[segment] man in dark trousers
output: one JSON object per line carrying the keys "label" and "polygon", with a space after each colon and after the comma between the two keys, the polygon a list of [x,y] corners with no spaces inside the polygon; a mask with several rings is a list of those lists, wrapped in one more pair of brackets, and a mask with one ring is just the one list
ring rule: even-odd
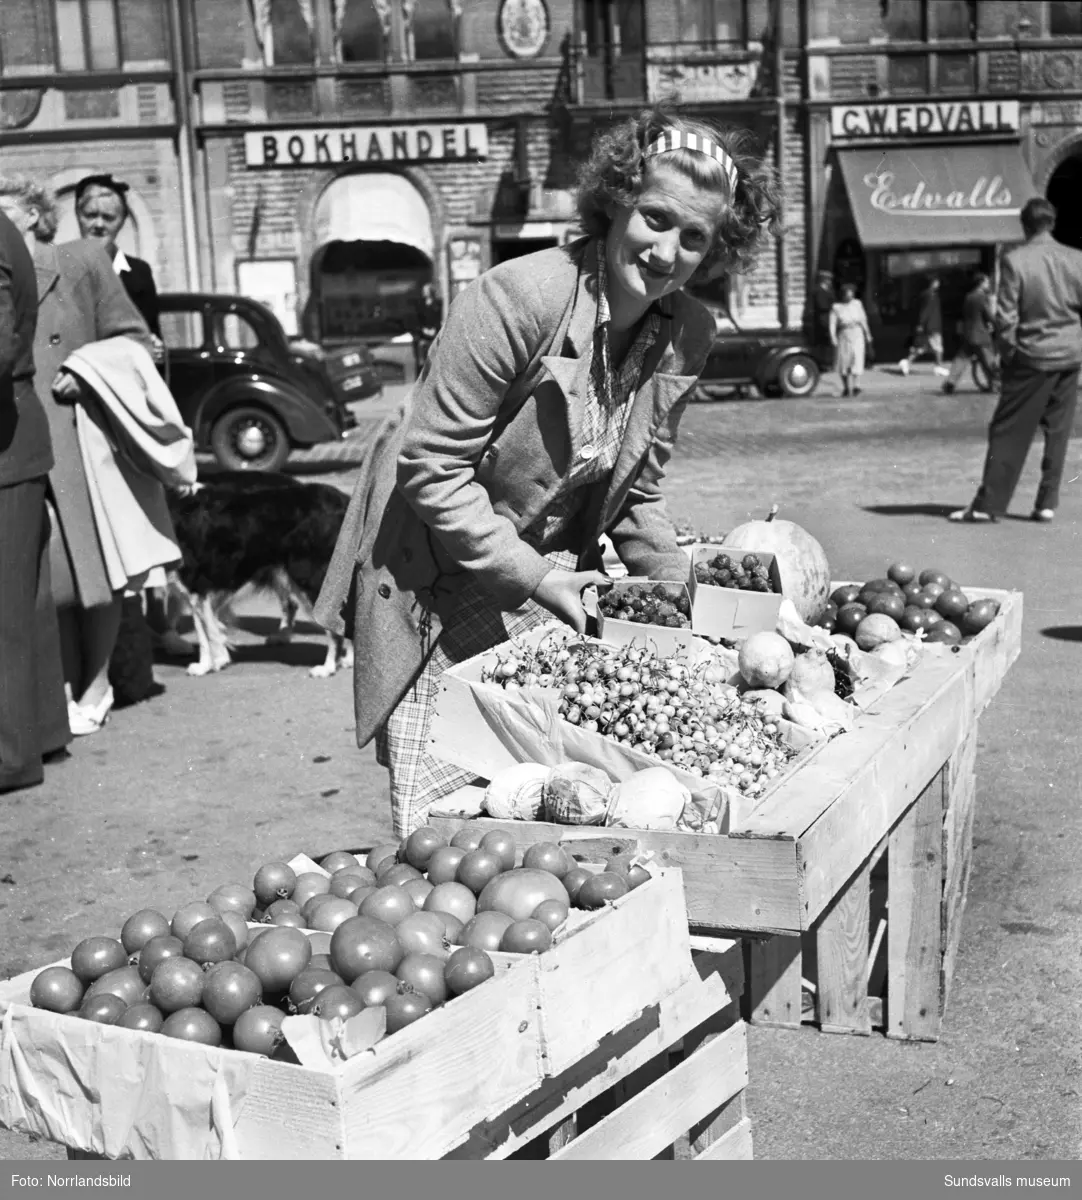
{"label": "man in dark trousers", "polygon": [[0,210],[0,794],[42,783],[44,757],[61,751],[71,739],[60,655],[59,628],[50,588],[46,507],[47,476],[54,462],[46,414],[35,392],[32,350],[37,318],[38,299],[35,267],[22,235]]}
{"label": "man in dark trousers", "polygon": [[817,282],[812,297],[813,334],[816,346],[829,346],[831,342],[830,329],[830,316],[836,297],[832,273],[824,269],[817,272]]}
{"label": "man in dark trousers", "polygon": [[1082,251],[1065,246],[1052,239],[1057,210],[1044,198],[1031,199],[1022,209],[1021,221],[1026,241],[1003,258],[995,321],[1002,366],[1001,396],[989,426],[989,441],[982,482],[971,504],[950,514],[952,522],[991,522],[1007,510],[1038,427],[1044,431],[1045,447],[1032,519],[1047,522],[1054,518],[1075,410],[1082,354]]}
{"label": "man in dark trousers", "polygon": [[985,272],[978,272],[974,278],[973,285],[963,301],[961,328],[961,343],[951,366],[949,376],[942,386],[945,394],[953,394],[966,367],[976,358],[982,365],[988,377],[993,383],[997,382],[998,370],[993,353],[993,310],[990,278]]}

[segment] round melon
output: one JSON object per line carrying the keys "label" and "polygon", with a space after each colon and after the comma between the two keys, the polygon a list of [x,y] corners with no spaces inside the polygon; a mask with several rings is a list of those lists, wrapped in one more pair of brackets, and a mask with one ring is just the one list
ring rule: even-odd
{"label": "round melon", "polygon": [[743,523],[730,532],[724,540],[725,549],[769,553],[775,556],[783,595],[791,601],[802,619],[808,624],[817,620],[828,602],[831,589],[831,577],[826,555],[818,541],[800,526],[792,522],[770,518]]}

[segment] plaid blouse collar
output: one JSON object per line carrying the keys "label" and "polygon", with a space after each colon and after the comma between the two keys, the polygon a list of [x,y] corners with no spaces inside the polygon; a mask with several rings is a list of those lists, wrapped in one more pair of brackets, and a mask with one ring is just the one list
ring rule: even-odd
{"label": "plaid blouse collar", "polygon": [[[597,278],[597,315],[595,323],[595,334],[611,322],[611,312],[607,296],[607,277],[606,244],[605,239],[598,239],[596,243]],[[671,300],[666,296],[652,303],[646,311],[645,316],[656,315],[660,318],[671,317]]]}

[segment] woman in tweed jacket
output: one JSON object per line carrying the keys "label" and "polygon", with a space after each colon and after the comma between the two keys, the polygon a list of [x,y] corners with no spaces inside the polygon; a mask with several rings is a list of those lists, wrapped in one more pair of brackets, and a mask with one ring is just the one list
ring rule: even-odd
{"label": "woman in tweed jacket", "polygon": [[441,674],[448,667],[555,617],[583,630],[583,588],[602,580],[597,542],[604,532],[633,574],[682,579],[688,572],[659,488],[678,424],[713,341],[714,321],[705,308],[681,290],[697,274],[722,265],[745,270],[778,215],[774,180],[742,136],[652,110],[599,137],[580,178],[579,213],[588,236],[568,245],[513,260],[491,269],[455,299],[411,399],[367,455],[317,611],[326,625],[354,637],[357,744],[376,738],[378,760],[389,769],[394,830],[401,837],[420,826],[433,802],[472,779],[469,773],[434,759],[427,749],[428,728]]}

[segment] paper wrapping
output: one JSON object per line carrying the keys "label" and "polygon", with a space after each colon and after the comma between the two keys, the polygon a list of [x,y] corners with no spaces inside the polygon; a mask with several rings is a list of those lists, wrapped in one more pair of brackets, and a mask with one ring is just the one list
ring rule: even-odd
{"label": "paper wrapping", "polygon": [[88,1022],[12,1003],[5,1011],[0,1029],[0,1126],[112,1159],[148,1159],[215,1160],[240,1158],[233,1128],[245,1104],[255,1059],[141,1032]]}

